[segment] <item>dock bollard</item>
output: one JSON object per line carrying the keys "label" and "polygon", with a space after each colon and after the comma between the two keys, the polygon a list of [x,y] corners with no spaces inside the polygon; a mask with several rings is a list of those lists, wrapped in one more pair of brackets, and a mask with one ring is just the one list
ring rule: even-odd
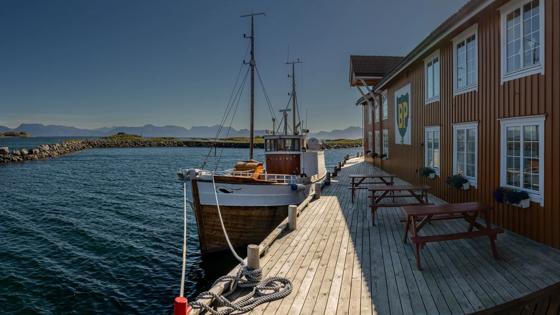
{"label": "dock bollard", "polygon": [[341,171],[342,165],[342,163],[340,162],[338,162],[337,166],[339,171],[340,169]]}
{"label": "dock bollard", "polygon": [[319,199],[321,196],[321,183],[316,183],[314,184],[315,194],[315,199]]}
{"label": "dock bollard", "polygon": [[327,186],[331,184],[331,173],[329,172],[326,173],[325,185],[327,185]]}
{"label": "dock bollard", "polygon": [[174,315],[187,315],[192,311],[192,307],[188,304],[188,300],[184,297],[176,297],[174,303]]}
{"label": "dock bollard", "polygon": [[297,229],[297,206],[295,205],[289,205],[288,212],[288,221],[290,230],[292,230],[292,231]]}
{"label": "dock bollard", "polygon": [[247,266],[251,269],[260,269],[260,261],[259,246],[254,244],[251,244],[247,246]]}

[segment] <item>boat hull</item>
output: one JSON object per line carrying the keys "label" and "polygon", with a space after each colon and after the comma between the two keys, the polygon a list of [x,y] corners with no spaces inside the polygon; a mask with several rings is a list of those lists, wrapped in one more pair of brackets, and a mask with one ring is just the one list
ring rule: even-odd
{"label": "boat hull", "polygon": [[[241,247],[251,244],[258,244],[287,217],[288,206],[294,204],[296,205],[303,201],[309,192],[309,187],[299,191],[292,191],[289,185],[269,184],[258,184],[254,185],[248,184],[222,183],[217,182],[218,199],[224,224],[230,240],[234,247]],[[206,181],[192,180],[193,208],[197,222],[200,245],[202,255],[228,250],[228,246],[221,226],[212,183]]]}

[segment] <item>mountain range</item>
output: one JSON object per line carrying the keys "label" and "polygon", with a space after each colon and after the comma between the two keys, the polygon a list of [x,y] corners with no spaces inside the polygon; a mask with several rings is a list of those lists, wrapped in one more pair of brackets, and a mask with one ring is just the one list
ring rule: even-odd
{"label": "mountain range", "polygon": [[[221,125],[207,126],[195,126],[188,128],[170,125],[166,126],[156,126],[149,124],[138,127],[128,127],[124,126],[112,127],[106,127],[94,129],[83,129],[69,126],[34,124],[22,124],[13,129],[4,126],[0,126],[0,132],[13,131],[24,131],[30,134],[34,137],[90,137],[109,136],[121,132],[139,135],[146,137],[165,137],[188,138],[214,138]],[[361,138],[363,130],[359,127],[349,127],[341,130],[338,129],[330,131],[320,131],[316,133],[311,133],[310,136],[316,137],[322,139],[354,139]],[[225,137],[226,133],[229,137],[240,137],[249,135],[249,129],[239,129],[224,127],[220,134]],[[255,130],[255,134],[258,136],[266,134],[266,130]]]}

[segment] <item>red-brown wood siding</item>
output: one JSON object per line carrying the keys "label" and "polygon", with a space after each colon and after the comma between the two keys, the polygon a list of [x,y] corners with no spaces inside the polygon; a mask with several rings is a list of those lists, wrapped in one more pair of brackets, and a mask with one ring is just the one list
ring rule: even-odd
{"label": "red-brown wood siding", "polygon": [[[388,84],[389,118],[383,126],[389,130],[389,159],[380,163],[384,169],[411,182],[431,185],[434,194],[450,202],[461,202],[475,200],[495,204],[494,221],[508,229],[538,241],[560,248],[560,20],[560,0],[545,0],[545,73],[517,79],[501,84],[500,35],[500,14],[497,8],[506,1],[502,1],[485,10],[462,28],[441,42],[438,47],[441,59],[440,101],[426,105],[424,101],[424,69],[423,56]],[[528,210],[495,203],[493,199],[493,191],[500,186],[500,118],[546,114],[545,126],[544,207],[533,202]],[[478,162],[477,187],[467,191],[459,191],[447,185],[444,180],[453,173],[453,123],[478,122]],[[453,96],[453,54],[451,38],[474,23],[478,23],[478,90],[459,95]],[[412,117],[412,145],[396,145],[394,137],[394,92],[407,83],[411,83]],[[424,126],[441,126],[441,176],[434,180],[428,180],[419,176],[418,169],[424,165]]]}

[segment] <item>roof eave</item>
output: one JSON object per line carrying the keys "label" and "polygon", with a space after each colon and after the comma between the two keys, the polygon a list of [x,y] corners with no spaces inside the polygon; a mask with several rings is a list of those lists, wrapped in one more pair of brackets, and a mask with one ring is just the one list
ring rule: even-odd
{"label": "roof eave", "polygon": [[[493,3],[496,0],[485,0],[473,8],[469,8],[468,6],[470,2],[466,5],[454,15],[440,25],[436,30],[425,39],[406,56],[376,85],[375,90],[376,92],[380,92],[388,83],[415,62],[422,56],[430,51],[437,44],[446,37],[450,35],[465,23]],[[451,26],[447,28],[447,24],[451,24]],[[456,18],[459,21],[455,21]]]}

